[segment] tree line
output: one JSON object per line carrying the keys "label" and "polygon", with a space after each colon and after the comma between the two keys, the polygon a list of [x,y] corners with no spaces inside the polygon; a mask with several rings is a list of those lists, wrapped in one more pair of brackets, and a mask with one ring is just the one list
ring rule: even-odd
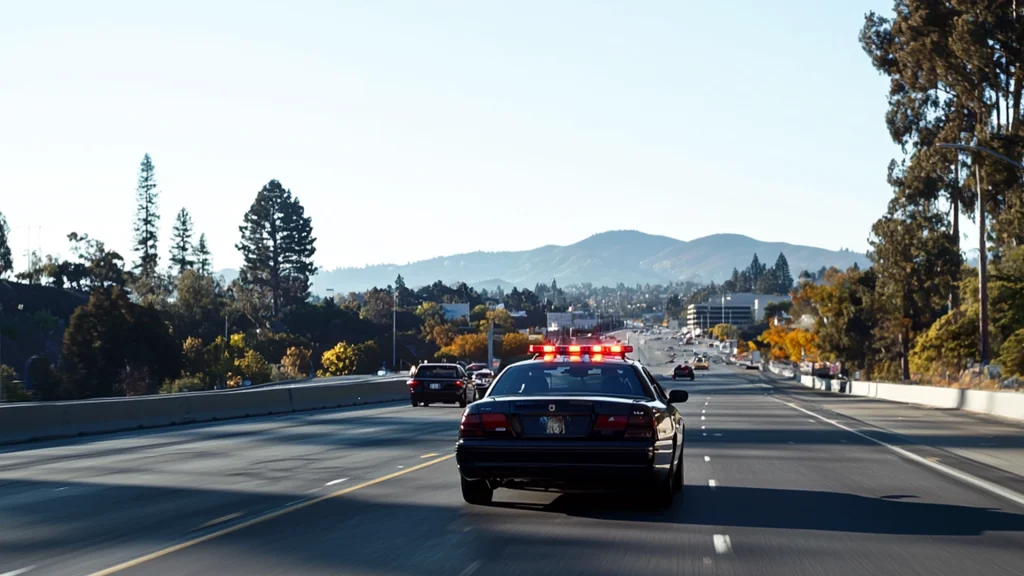
{"label": "tree line", "polygon": [[[241,220],[236,248],[244,259],[238,278],[228,283],[213,273],[213,258],[204,233],[198,233],[187,207],[178,208],[167,246],[160,239],[161,202],[155,163],[147,153],[138,166],[131,261],[86,232],[68,233],[70,257],[32,253],[27,269],[14,273],[6,221],[0,213],[0,278],[12,276],[23,283],[86,295],[88,300],[70,315],[56,355],[37,354],[23,371],[4,365],[0,371],[7,399],[29,397],[9,387],[16,375],[32,381],[38,399],[69,399],[201,390],[301,377],[374,371],[395,356],[404,364],[432,358],[484,359],[487,327],[493,323],[502,337],[495,351],[505,360],[524,353],[528,337],[518,332],[524,327],[545,325],[545,313],[572,309],[626,315],[656,308],[662,292],[689,286],[683,284],[598,287],[588,284],[561,287],[556,280],[529,288],[477,290],[461,282],[449,286],[440,281],[412,290],[399,275],[393,285],[332,298],[312,299],[310,279],[317,272],[312,224],[297,196],[275,179],[261,188]],[[450,303],[470,303],[469,318],[447,318],[440,305]],[[398,324],[398,350],[392,350],[391,316]],[[523,311],[526,317],[514,319],[507,310]],[[56,319],[41,311],[50,330]]]}
{"label": "tree line", "polygon": [[[889,80],[888,105],[885,122],[892,139],[904,153],[889,163],[886,176],[893,193],[886,211],[870,230],[870,269],[829,270],[818,283],[803,282],[794,292],[792,317],[809,319],[818,358],[841,362],[869,377],[898,380],[941,381],[982,378],[978,371],[966,369],[993,360],[1005,374],[1024,375],[1024,197],[1020,169],[978,148],[952,149],[938,144],[980,146],[1019,163],[1024,157],[1024,126],[1021,121],[1024,86],[1024,21],[1013,2],[896,0],[891,15],[866,14],[859,41],[874,68]],[[981,348],[979,269],[965,262],[961,217],[970,221],[979,232],[989,259],[987,295],[990,301],[986,349]],[[772,348],[777,358],[788,355],[779,347]]]}
{"label": "tree line", "polygon": [[[377,335],[373,328],[335,306],[325,307],[309,302],[315,243],[311,222],[298,198],[275,179],[259,189],[239,228],[237,248],[244,258],[238,279],[227,284],[213,274],[213,262],[205,234],[196,235],[191,215],[184,206],[177,212],[167,253],[167,265],[162,267],[159,232],[160,197],[153,160],[147,153],[139,165],[133,226],[132,263],[91,235],[72,231],[68,236],[71,258],[31,253],[28,268],[13,275],[19,281],[88,294],[88,301],[71,314],[59,356],[54,363],[48,358],[34,358],[27,371],[43,398],[80,398],[238,385],[242,380],[259,381],[273,376],[268,356],[293,377],[311,372],[311,364],[296,372],[303,358],[322,340],[332,345],[346,338],[362,343]],[[13,272],[6,219],[0,213],[0,278]],[[4,366],[9,381],[14,369]]]}

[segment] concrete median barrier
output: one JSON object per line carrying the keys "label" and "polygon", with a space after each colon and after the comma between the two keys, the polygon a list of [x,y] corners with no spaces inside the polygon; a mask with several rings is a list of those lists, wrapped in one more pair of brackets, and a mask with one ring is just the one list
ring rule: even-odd
{"label": "concrete median barrier", "polygon": [[407,400],[409,395],[405,378],[400,379],[380,380],[364,382],[330,384],[319,386],[296,387],[291,389],[291,403],[294,410],[311,410],[394,401]]}
{"label": "concrete median barrier", "polygon": [[167,426],[313,410],[407,400],[408,393],[404,378],[372,380],[247,390],[233,393],[208,392],[67,402],[11,404],[0,406],[0,444]]}

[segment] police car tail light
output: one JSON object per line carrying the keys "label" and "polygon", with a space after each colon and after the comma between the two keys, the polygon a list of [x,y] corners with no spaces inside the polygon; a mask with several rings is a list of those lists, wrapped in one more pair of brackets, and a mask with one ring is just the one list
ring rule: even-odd
{"label": "police car tail light", "polygon": [[512,435],[511,427],[505,414],[499,413],[485,413],[480,415],[482,422],[482,427],[484,432],[489,434],[508,435]]}
{"label": "police car tail light", "polygon": [[624,414],[617,415],[599,415],[595,425],[595,430],[602,431],[608,431],[625,430],[628,422],[628,416]]}
{"label": "police car tail light", "polygon": [[484,427],[483,422],[479,414],[471,414],[467,412],[463,416],[459,429],[459,438],[470,437],[478,437],[483,436]]}
{"label": "police car tail light", "polygon": [[656,428],[656,423],[653,413],[648,409],[634,408],[628,420],[626,428],[626,438],[653,438]]}

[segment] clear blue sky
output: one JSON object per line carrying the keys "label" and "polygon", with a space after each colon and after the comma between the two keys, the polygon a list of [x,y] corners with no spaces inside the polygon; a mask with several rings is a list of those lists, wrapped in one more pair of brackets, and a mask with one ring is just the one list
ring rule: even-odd
{"label": "clear blue sky", "polygon": [[241,264],[235,245],[241,218],[262,185],[275,177],[298,196],[313,219],[321,267],[408,261],[471,250],[504,250],[570,243],[604,230],[631,228],[686,240],[718,232],[744,233],[759,239],[865,251],[870,225],[883,212],[891,193],[885,181],[887,161],[899,152],[884,129],[886,81],[873,71],[856,38],[866,11],[890,12],[890,0],[764,0],[609,2],[474,1],[96,2],[4,2],[0,7],[0,168],[4,184],[0,209],[7,217],[20,270],[30,230],[32,247],[68,256],[67,232],[87,232],[129,255],[137,165],[146,151],[154,157],[161,196],[164,264],[173,216],[184,205],[210,240],[217,269]]}

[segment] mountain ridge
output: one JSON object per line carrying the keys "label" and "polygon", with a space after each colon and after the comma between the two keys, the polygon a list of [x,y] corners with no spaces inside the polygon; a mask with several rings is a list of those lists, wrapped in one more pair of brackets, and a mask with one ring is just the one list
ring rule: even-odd
{"label": "mountain ridge", "polygon": [[[864,268],[870,264],[865,254],[846,250],[837,251],[783,242],[765,242],[741,234],[721,233],[686,241],[664,236],[647,234],[636,230],[613,230],[592,235],[578,242],[564,246],[550,244],[527,250],[486,252],[476,251],[436,257],[405,264],[380,264],[361,267],[348,267],[322,271],[313,279],[313,292],[324,296],[331,288],[336,295],[390,285],[400,273],[411,288],[441,280],[446,283],[461,281],[473,286],[494,285],[528,287],[555,279],[562,285],[586,283],[613,286],[620,282],[629,285],[676,281],[721,282],[729,277],[733,268],[743,270],[755,254],[767,265],[773,265],[780,252],[785,254],[793,275],[804,269],[815,271],[823,267],[835,266],[843,269],[855,263]],[[217,271],[229,281],[238,273],[232,270]]]}

